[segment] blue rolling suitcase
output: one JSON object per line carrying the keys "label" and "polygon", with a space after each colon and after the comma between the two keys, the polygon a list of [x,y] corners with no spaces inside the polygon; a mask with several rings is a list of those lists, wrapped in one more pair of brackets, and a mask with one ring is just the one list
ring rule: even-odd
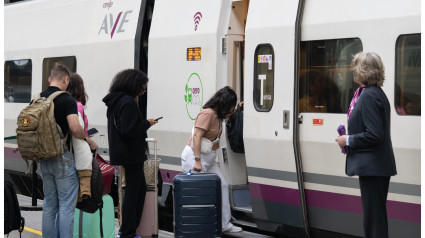
{"label": "blue rolling suitcase", "polygon": [[210,173],[198,173],[192,175],[180,174],[175,177],[173,182],[174,186],[174,232],[176,238],[200,238],[221,237],[222,231],[222,212],[221,205],[222,201],[221,190],[221,180],[216,174]]}

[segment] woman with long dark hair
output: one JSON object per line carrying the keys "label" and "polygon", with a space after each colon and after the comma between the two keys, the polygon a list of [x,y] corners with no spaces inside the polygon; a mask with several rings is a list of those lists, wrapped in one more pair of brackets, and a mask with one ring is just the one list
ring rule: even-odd
{"label": "woman with long dark hair", "polygon": [[125,168],[126,188],[122,206],[122,222],[119,233],[121,238],[129,237],[133,238],[136,237],[136,229],[140,222],[144,204],[147,187],[143,170],[144,162],[147,158],[147,143],[145,140],[147,137],[147,130],[158,121],[151,119],[144,120],[137,104],[139,96],[143,95],[146,90],[148,82],[148,78],[142,71],[131,69],[120,71],[114,78],[110,87],[108,95],[103,98],[103,102],[108,106],[107,113],[108,137],[110,157],[110,161],[112,165],[120,165]]}
{"label": "woman with long dark hair", "polygon": [[[229,196],[228,185],[215,160],[216,156],[216,150],[220,148],[219,140],[222,130],[222,121],[230,116],[234,113],[237,100],[237,95],[230,87],[226,86],[215,93],[204,106],[197,116],[192,134],[181,156],[183,169],[186,173],[191,170],[194,172],[204,172],[217,174],[221,180],[222,204],[222,228],[223,232],[240,232],[242,229],[230,223],[231,215],[229,200]],[[201,153],[201,138],[205,138],[211,141],[213,144],[211,152],[207,153]]]}
{"label": "woman with long dark hair", "polygon": [[[85,142],[72,136],[73,146],[73,150],[75,158],[75,163],[79,179],[80,186],[79,191],[78,199],[79,203],[83,199],[91,197],[91,186],[92,164],[92,155],[90,150],[95,151],[98,147],[94,140],[91,139],[87,132],[88,126],[88,120],[84,110],[88,98],[87,94],[85,90],[83,79],[80,75],[76,73],[72,73],[70,78],[69,83],[67,90],[76,101],[79,117],[82,122],[80,122],[84,130],[86,139],[85,138]],[[90,148],[87,147],[87,143]]]}
{"label": "woman with long dark hair", "polygon": [[88,100],[88,96],[85,90],[84,83],[82,78],[79,74],[75,73],[72,73],[70,79],[69,84],[67,88],[67,90],[77,102],[77,108],[83,119],[84,123],[84,128],[83,126],[86,136],[86,140],[92,150],[93,150],[97,149],[97,145],[94,141],[90,139],[90,137],[87,132],[88,128],[88,119],[84,111],[84,109]]}

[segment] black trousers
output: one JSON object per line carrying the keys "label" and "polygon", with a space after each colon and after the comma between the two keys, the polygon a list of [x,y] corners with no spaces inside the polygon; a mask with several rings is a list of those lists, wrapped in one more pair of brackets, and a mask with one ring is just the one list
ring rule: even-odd
{"label": "black trousers", "polygon": [[122,207],[122,223],[120,229],[120,237],[125,238],[129,237],[134,238],[135,236],[137,226],[139,225],[143,210],[144,203],[147,189],[143,168],[144,164],[143,163],[139,165],[125,166],[124,165],[125,171],[126,184]]}
{"label": "black trousers", "polygon": [[363,226],[365,238],[388,238],[388,225],[386,205],[387,198],[389,186],[390,177],[384,176],[359,176],[359,180],[361,193],[363,212]]}

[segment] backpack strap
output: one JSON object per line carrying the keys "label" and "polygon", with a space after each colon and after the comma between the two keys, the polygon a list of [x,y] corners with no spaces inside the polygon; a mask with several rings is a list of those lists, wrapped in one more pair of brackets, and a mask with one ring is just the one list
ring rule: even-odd
{"label": "backpack strap", "polygon": [[20,226],[18,230],[20,234],[20,238],[21,238],[21,236],[25,226],[25,220],[21,215],[20,220]]}
{"label": "backpack strap", "polygon": [[71,135],[72,137],[71,133],[68,133],[68,135],[70,138],[70,151],[69,149],[70,153],[69,165],[71,168],[72,163],[73,153],[72,155],[73,147],[72,140]]}
{"label": "backpack strap", "polygon": [[66,93],[70,95],[71,96],[72,96],[69,92],[65,91],[57,91],[53,93],[46,99],[51,100],[53,100],[58,96],[64,93]]}
{"label": "backpack strap", "polygon": [[83,223],[83,210],[82,212],[79,208],[79,232],[78,232],[79,234],[79,238],[83,238],[82,232],[84,231],[82,231]]}
{"label": "backpack strap", "polygon": [[101,238],[104,238],[103,230],[103,226],[102,222],[103,224],[102,219],[102,207],[99,208],[100,222],[100,234]]}
{"label": "backpack strap", "polygon": [[34,96],[33,99],[32,103],[31,104],[40,99],[41,97],[41,93],[39,93],[38,96]]}
{"label": "backpack strap", "polygon": [[[69,160],[69,167],[71,167],[72,163],[73,154],[72,153],[73,148],[72,145],[72,138],[70,136],[72,135],[69,133],[67,133],[67,135],[64,140],[65,140],[65,145],[66,143],[66,138],[70,137],[70,144],[69,153],[70,151]],[[64,175],[65,159],[66,161],[64,154],[62,154],[62,156],[63,162],[62,160],[63,168],[63,173]]]}
{"label": "backpack strap", "polygon": [[[71,95],[69,92],[65,91],[57,91],[53,93],[46,99],[52,101],[57,97],[60,95],[65,93],[71,96]],[[58,127],[57,125],[61,139],[62,140],[64,140],[62,148],[66,148],[66,141],[69,135],[69,133],[64,137],[61,129],[59,125]],[[70,139],[70,148],[67,149],[70,151],[69,166],[73,165],[72,164],[72,139]],[[63,172],[64,174],[65,161],[65,157],[66,156],[62,155],[63,163]],[[49,109],[53,111],[54,111],[54,106]]]}

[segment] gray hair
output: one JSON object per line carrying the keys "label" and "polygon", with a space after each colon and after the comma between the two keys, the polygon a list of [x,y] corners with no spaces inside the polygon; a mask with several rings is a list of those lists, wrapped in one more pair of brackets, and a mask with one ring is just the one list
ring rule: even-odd
{"label": "gray hair", "polygon": [[355,55],[352,61],[351,66],[356,79],[362,83],[367,86],[375,85],[382,88],[385,77],[385,72],[383,63],[379,55],[373,52],[360,52]]}

